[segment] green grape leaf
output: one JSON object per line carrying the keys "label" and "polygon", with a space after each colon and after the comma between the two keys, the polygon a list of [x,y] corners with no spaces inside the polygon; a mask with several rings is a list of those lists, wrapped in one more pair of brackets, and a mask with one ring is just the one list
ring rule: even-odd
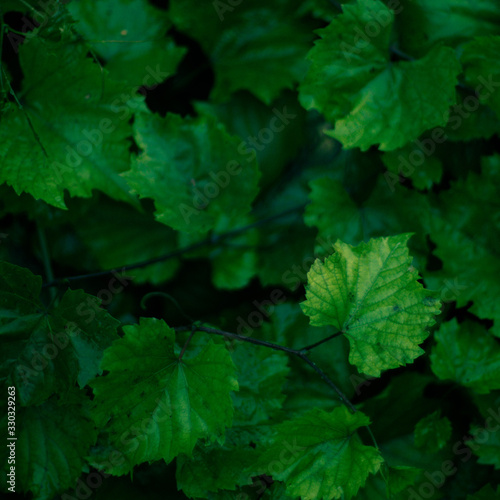
{"label": "green grape leaf", "polygon": [[234,425],[258,425],[268,421],[280,410],[285,397],[282,391],[285,380],[290,371],[288,367],[288,357],[285,353],[273,351],[265,348],[243,343],[236,345],[231,355],[237,369],[240,390],[233,394],[235,412]]}
{"label": "green grape leaf", "polygon": [[495,469],[500,469],[500,434],[497,429],[491,431],[481,427],[477,427],[473,426],[470,433],[473,438],[464,442],[464,443],[472,449],[474,454],[478,456],[478,464],[491,465],[495,467]]}
{"label": "green grape leaf", "polygon": [[218,104],[203,102],[194,103],[196,110],[201,113],[213,115],[226,126],[229,133],[240,136],[242,140],[238,148],[248,163],[256,157],[262,176],[260,184],[263,189],[276,180],[289,162],[294,159],[305,140],[305,111],[296,100],[296,95],[290,92],[273,101],[271,105],[267,106],[252,95],[245,92],[238,92],[232,96],[230,101]]}
{"label": "green grape leaf", "polygon": [[135,136],[136,140],[143,151],[135,160],[131,170],[123,175],[140,196],[153,198],[155,202],[157,220],[178,230],[194,233],[206,232],[215,227],[219,218],[223,215],[233,218],[246,214],[258,190],[257,186],[259,173],[256,162],[242,162],[238,149],[239,140],[227,133],[223,126],[210,117],[191,119],[170,114],[165,118],[141,113],[134,122]]}
{"label": "green grape leaf", "polygon": [[[62,44],[50,43],[39,37],[32,40],[20,50],[21,67],[25,76],[19,98],[23,105],[22,109],[12,108],[3,115],[0,124],[0,160],[2,164],[0,180],[12,186],[19,195],[22,191],[59,208],[65,208],[64,191],[68,191],[71,196],[91,197],[93,189],[99,189],[111,197],[137,205],[137,199],[130,194],[126,181],[118,174],[130,168],[129,146],[126,138],[131,135],[131,127],[128,121],[132,112],[124,104],[134,96],[126,86],[110,81],[95,62],[86,56],[87,50],[84,46],[73,43]],[[142,109],[143,103],[137,97],[135,105]]]}
{"label": "green grape leaf", "polygon": [[436,452],[442,449],[447,445],[452,433],[452,428],[451,423],[448,418],[440,416],[440,411],[436,411],[420,420],[415,427],[415,446],[421,448],[430,453]]}
{"label": "green grape leaf", "polygon": [[500,388],[500,346],[490,334],[480,324],[467,321],[459,325],[455,318],[450,321],[443,323],[435,334],[436,343],[431,354],[431,368],[438,378],[445,380],[451,380],[470,388],[481,395]]}
{"label": "green grape leaf", "polygon": [[226,100],[231,93],[243,89],[250,91],[265,103],[270,104],[280,93],[283,89],[290,89],[303,75],[307,67],[305,57],[312,41],[312,25],[304,20],[297,19],[295,15],[295,6],[300,2],[288,0],[278,0],[271,4],[264,0],[255,0],[251,2],[244,2],[234,7],[225,2],[214,2],[210,0],[171,0],[170,5],[171,18],[179,29],[198,40],[209,57],[215,72],[215,85],[210,97],[217,101]]}
{"label": "green grape leaf", "polygon": [[224,448],[214,449],[209,451],[201,450],[194,454],[194,458],[189,458],[184,455],[179,456],[176,461],[177,465],[177,471],[176,478],[178,487],[190,498],[209,498],[209,492],[216,492],[222,489],[235,491],[237,485],[242,486],[251,483],[251,477],[244,474],[244,467],[249,466],[253,457],[253,450],[249,447],[240,449],[234,448],[229,450]]}
{"label": "green grape leaf", "polygon": [[369,424],[369,418],[362,413],[350,414],[345,407],[338,407],[331,412],[315,409],[304,415],[278,425],[274,441],[270,446],[259,458],[256,467],[266,474],[285,482],[287,493],[293,496],[299,496],[305,500],[325,498],[350,500],[365,483],[369,474],[375,474],[379,469],[383,461],[379,453],[375,448],[363,445],[356,432],[359,428]]}
{"label": "green grape leaf", "polygon": [[[356,500],[386,500],[389,498],[392,500],[407,500],[408,495],[405,489],[409,486],[413,485],[422,473],[422,470],[414,467],[406,466],[396,466],[392,467],[383,467],[378,474],[369,476],[364,487],[362,487],[356,496]],[[382,470],[385,475],[382,477]]]}
{"label": "green grape leaf", "polygon": [[[65,394],[65,402],[58,402],[54,397],[37,406],[31,406],[24,408],[16,407],[16,432],[15,465],[16,491],[32,492],[34,500],[51,500],[74,485],[86,465],[84,458],[97,436],[97,432],[89,415],[88,406],[89,401],[80,393]],[[3,473],[6,474],[7,458],[5,451],[2,454]],[[2,428],[7,429],[7,416],[1,419]],[[5,450],[9,451],[4,445]]]}
{"label": "green grape leaf", "polygon": [[180,362],[175,351],[175,332],[162,321],[152,318],[141,318],[139,325],[124,326],[125,336],[115,342],[105,352],[101,366],[108,374],[93,380],[90,384],[93,388],[95,397],[93,415],[99,426],[104,426],[109,436],[110,445],[125,455],[126,463],[117,475],[123,474],[135,465],[163,458],[167,463],[182,452],[190,456],[199,438],[211,442],[223,439],[225,427],[230,426],[233,418],[233,409],[230,392],[238,389],[234,365],[225,347],[210,340],[199,351],[191,355],[187,351]]}
{"label": "green grape leaf", "polygon": [[[472,299],[473,303],[469,308],[470,312],[481,318],[494,320],[493,334],[500,338],[500,317],[497,305],[500,294],[500,287],[496,277],[500,271],[500,265],[494,249],[489,245],[482,244],[478,234],[461,231],[455,226],[436,218],[433,222],[432,240],[438,245],[434,252],[443,262],[443,282],[450,284],[446,292],[446,299],[456,301],[458,307],[466,306]],[[464,208],[468,205],[465,199]],[[456,248],[461,251],[457,254]]]}
{"label": "green grape leaf", "polygon": [[[251,433],[236,427],[227,430],[225,442],[222,446],[216,443],[208,447],[196,447],[192,457],[181,455],[176,459],[177,470],[176,475],[178,488],[183,490],[185,494],[191,498],[210,498],[210,493],[222,490],[235,490],[239,486],[252,484],[252,474],[249,468],[258,456],[258,448],[265,446],[265,441],[262,436],[258,436],[260,440],[255,439]],[[252,430],[258,429],[254,426]]]}
{"label": "green grape leaf", "polygon": [[170,25],[165,13],[153,7],[145,0],[93,0],[84,2],[73,2],[68,5],[68,10],[77,22],[75,27],[85,38],[98,55],[105,61],[106,67],[113,79],[135,85],[140,85],[150,88],[156,86],[174,73],[179,62],[186,52],[185,48],[176,47],[174,43],[164,36]]}
{"label": "green grape leaf", "polygon": [[392,493],[399,493],[403,491],[406,487],[412,485],[421,473],[421,469],[416,468],[407,466],[394,466],[389,468],[389,491]]}
{"label": "green grape leaf", "polygon": [[418,345],[424,341],[430,333],[425,329],[435,323],[434,316],[440,312],[440,304],[434,293],[424,289],[417,280],[418,274],[412,263],[407,246],[409,233],[390,237],[372,239],[355,247],[339,241],[334,245],[335,253],[322,261],[316,260],[308,274],[308,284],[306,288],[306,300],[302,305],[303,312],[310,317],[311,324],[316,326],[333,325],[347,337],[351,345],[349,360],[363,373],[373,376],[379,376],[382,370],[393,368],[409,363],[424,352]]}
{"label": "green grape leaf", "polygon": [[435,471],[445,470],[443,466],[446,462],[447,471],[446,475],[453,474],[456,470],[448,459],[452,456],[449,449],[444,449],[437,453],[428,453],[419,448],[415,448],[413,432],[380,444],[380,452],[388,464],[403,464],[406,466],[425,471],[412,485],[405,486],[401,493],[400,497],[395,496],[399,500],[406,500],[414,494],[413,491],[418,490],[422,482],[427,481],[429,476],[425,472],[432,473]]}
{"label": "green grape leaf", "polygon": [[[379,0],[359,0],[356,4],[344,6],[344,13],[333,20],[329,26],[319,31],[320,39],[308,55],[311,62],[308,72],[300,86],[300,99],[306,109],[316,109],[323,113],[330,122],[335,122],[335,130],[325,132],[340,141],[345,148],[360,147],[363,151],[376,144],[384,151],[394,150],[417,138],[422,132],[433,127],[445,125],[448,119],[447,112],[450,105],[454,104],[456,79],[461,69],[453,50],[445,47],[436,47],[419,60],[411,61],[391,62],[390,45],[394,13]],[[367,34],[369,27],[377,33]]]}
{"label": "green grape leaf", "polygon": [[3,262],[0,266],[0,337],[3,342],[3,351],[0,360],[0,379],[6,380],[10,384],[16,386],[18,399],[21,405],[39,404],[56,392],[64,392],[76,382],[82,387],[99,373],[99,365],[103,352],[117,337],[116,331],[118,322],[99,307],[100,300],[79,290],[66,292],[58,305],[46,312],[39,298],[41,290],[41,278],[22,268]]}
{"label": "green grape leaf", "polygon": [[411,0],[404,2],[399,2],[396,18],[400,43],[403,50],[416,57],[423,55],[436,46],[442,44],[452,47],[456,47],[463,42],[478,36],[498,33],[498,24],[500,20],[500,6],[496,0],[484,0],[480,2],[474,2],[470,0],[442,0],[438,2],[431,0]]}
{"label": "green grape leaf", "polygon": [[[484,99],[484,104],[476,97],[472,95],[470,87],[466,86],[457,88],[457,100],[459,104],[451,108],[447,125],[443,129],[444,133],[442,137],[446,140],[450,141],[468,141],[472,139],[482,138],[487,139],[496,133],[500,133],[500,116],[493,109],[488,106],[491,95]],[[496,85],[496,82],[486,84],[490,90]],[[436,138],[441,136],[441,132],[438,127],[437,132],[434,132]],[[482,95],[487,96],[483,90]]]}
{"label": "green grape leaf", "polygon": [[342,184],[338,181],[327,177],[322,177],[314,180],[310,182],[311,191],[310,196],[311,203],[307,205],[304,216],[304,220],[307,225],[311,227],[317,227],[319,231],[319,235],[324,241],[340,239],[349,243],[355,244],[363,240],[363,230],[361,216],[357,205],[352,200]]}
{"label": "green grape leaf", "polygon": [[460,59],[463,65],[466,83],[475,89],[478,97],[478,101],[491,107],[500,118],[500,92],[497,91],[500,86],[499,78],[500,76],[500,66],[497,55],[500,48],[500,36],[491,36],[489,37],[478,37],[464,45],[462,54]]}
{"label": "green grape leaf", "polygon": [[439,159],[434,156],[429,156],[423,152],[420,148],[415,145],[408,144],[402,148],[392,151],[383,153],[382,159],[389,171],[397,175],[401,175],[404,177],[410,178],[414,187],[421,190],[432,188],[433,185],[439,183],[443,174],[442,163]]}
{"label": "green grape leaf", "polygon": [[[483,158],[481,175],[471,172],[466,179],[455,182],[450,189],[440,194],[438,205],[440,217],[433,217],[431,224],[431,237],[438,247],[433,251],[443,262],[442,272],[449,282],[458,284],[447,295],[457,301],[457,307],[462,307],[473,301],[469,311],[481,318],[495,320],[492,333],[500,338],[500,318],[498,304],[500,296],[500,286],[497,277],[500,272],[500,267],[496,237],[500,223],[500,208],[498,204],[500,179],[499,173],[500,155]],[[485,208],[488,214],[485,218]]]}

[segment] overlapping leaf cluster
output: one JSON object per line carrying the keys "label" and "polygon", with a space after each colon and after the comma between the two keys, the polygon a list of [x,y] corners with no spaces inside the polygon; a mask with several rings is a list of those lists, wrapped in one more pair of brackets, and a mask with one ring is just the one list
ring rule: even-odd
{"label": "overlapping leaf cluster", "polygon": [[[490,499],[500,497],[500,318],[499,313],[500,131],[500,6],[496,0],[357,0],[338,2],[322,0],[170,0],[167,7],[145,0],[7,0],[0,7],[4,48],[0,77],[0,324],[2,388],[16,387],[17,490],[38,500],[58,498],[140,498],[275,499]],[[317,367],[357,408],[353,413],[310,367]],[[41,284],[65,276],[112,270],[116,271],[87,280]],[[246,342],[250,337],[295,350],[295,355]],[[220,336],[207,334],[196,320],[220,329]],[[225,331],[241,334],[242,340],[223,338]],[[7,452],[4,446],[2,465],[7,472]]]}

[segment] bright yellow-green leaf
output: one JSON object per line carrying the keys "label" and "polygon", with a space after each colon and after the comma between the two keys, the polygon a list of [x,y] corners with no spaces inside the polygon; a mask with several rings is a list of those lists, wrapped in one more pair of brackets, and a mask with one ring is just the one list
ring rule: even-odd
{"label": "bright yellow-green leaf", "polygon": [[335,253],[322,261],[316,260],[308,274],[308,284],[306,288],[306,300],[302,305],[303,312],[309,316],[312,326],[333,325],[349,339],[351,346],[349,359],[361,372],[378,377],[381,371],[410,363],[424,351],[418,346],[430,335],[427,328],[434,323],[434,316],[439,313],[439,302],[433,293],[427,290],[417,281],[418,274],[412,263],[407,246],[409,233],[396,236],[377,238],[354,247],[339,241],[334,246]]}

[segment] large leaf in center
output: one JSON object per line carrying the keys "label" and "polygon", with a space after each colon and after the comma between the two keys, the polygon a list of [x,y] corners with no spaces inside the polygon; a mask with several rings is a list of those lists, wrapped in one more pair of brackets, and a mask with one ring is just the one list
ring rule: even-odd
{"label": "large leaf in center", "polygon": [[362,372],[374,376],[379,376],[381,371],[409,363],[424,352],[418,345],[425,340],[429,333],[426,328],[434,323],[433,315],[439,314],[439,301],[417,281],[418,276],[407,247],[409,233],[395,236],[372,239],[355,247],[339,241],[334,245],[335,253],[322,261],[316,260],[308,274],[307,299],[302,305],[303,310],[310,318],[311,324],[316,326],[333,325],[345,334],[351,345],[349,360]]}
{"label": "large leaf in center", "polygon": [[238,389],[234,365],[225,346],[210,341],[194,354],[187,351],[182,360],[174,353],[175,333],[162,320],[142,318],[140,324],[124,327],[125,336],[115,342],[105,353],[101,367],[110,373],[91,382],[94,389],[95,399],[94,417],[101,427],[105,424],[110,446],[125,455],[127,462],[119,472],[123,473],[138,464],[163,458],[167,463],[180,453],[191,454],[197,441],[201,438],[213,441],[223,436],[225,427],[232,423],[233,409],[230,392]]}

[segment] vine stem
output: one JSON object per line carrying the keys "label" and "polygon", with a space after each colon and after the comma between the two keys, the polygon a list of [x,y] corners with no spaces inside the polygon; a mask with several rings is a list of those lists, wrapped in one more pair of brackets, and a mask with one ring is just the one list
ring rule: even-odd
{"label": "vine stem", "polygon": [[189,344],[197,329],[195,324],[194,323],[191,327],[191,332],[180,353],[178,358],[180,362],[181,361],[185,351]]}
{"label": "vine stem", "polygon": [[201,241],[173,251],[156,258],[150,259],[133,264],[107,270],[91,273],[66,277],[58,279],[53,279],[43,284],[43,288],[48,287],[57,286],[72,281],[110,275],[118,271],[123,272],[145,267],[153,264],[171,259],[206,246],[216,245],[224,240],[235,236],[245,232],[253,228],[267,223],[273,220],[278,219],[295,212],[302,210],[305,206],[305,203],[279,213],[265,218],[248,225],[228,231],[224,233],[212,235]]}
{"label": "vine stem", "polygon": [[[176,332],[191,331],[190,335],[182,349],[179,359],[181,359],[195,331],[201,331],[206,333],[218,335],[239,340],[257,345],[288,353],[296,356],[306,362],[337,394],[341,402],[353,413],[357,412],[356,408],[332,380],[328,377],[324,371],[320,368],[305,354],[305,350],[310,349],[342,334],[342,332],[338,332],[308,347],[299,350],[262,340],[234,333],[228,332],[218,329],[197,324],[193,324],[189,326],[173,327]],[[366,427],[376,449],[380,449],[369,425]],[[381,472],[383,479],[387,482],[382,470]]]}
{"label": "vine stem", "polygon": [[[303,351],[276,344],[266,341],[234,333],[228,332],[214,328],[201,325],[196,325],[196,330],[218,335],[239,340],[261,346],[288,353],[296,356],[304,361],[335,391],[344,405],[353,413],[357,411],[355,407],[337,386],[326,374],[323,370],[316,365]],[[192,330],[193,326],[184,326],[173,328],[179,332]]]}
{"label": "vine stem", "polygon": [[315,343],[302,348],[302,349],[298,350],[304,353],[328,341],[341,335],[345,332],[339,331]]}

